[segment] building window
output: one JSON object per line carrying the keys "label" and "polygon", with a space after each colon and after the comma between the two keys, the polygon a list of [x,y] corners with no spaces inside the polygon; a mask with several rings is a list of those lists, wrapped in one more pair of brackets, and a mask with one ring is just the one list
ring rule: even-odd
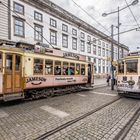
{"label": "building window", "polygon": [[24,21],[21,19],[19,19],[15,18],[14,21],[14,35],[24,37]]}
{"label": "building window", "polygon": [[53,30],[50,30],[50,43],[54,45],[57,45],[57,32]]}
{"label": "building window", "polygon": [[89,44],[87,44],[87,52],[90,53],[91,53],[91,45]]}
{"label": "building window", "polygon": [[43,21],[43,17],[41,13],[35,11],[34,14],[34,19],[38,21],[42,21],[41,22]]}
{"label": "building window", "polygon": [[101,45],[101,41],[99,39],[98,44],[99,45]]}
{"label": "building window", "polygon": [[84,40],[85,36],[85,35],[82,31],[81,34],[81,38],[83,38]]}
{"label": "building window", "polygon": [[14,12],[24,15],[24,6],[18,3],[14,2]]}
{"label": "building window", "polygon": [[108,48],[108,44],[106,44],[106,48]]}
{"label": "building window", "polygon": [[53,27],[57,27],[57,25],[56,20],[52,19],[50,19],[50,25]]}
{"label": "building window", "polygon": [[105,57],[105,49],[104,47],[102,51],[103,57]]}
{"label": "building window", "polygon": [[72,35],[77,36],[77,30],[76,29],[72,29]]}
{"label": "building window", "polygon": [[72,38],[72,48],[75,50],[77,50],[77,39],[76,38]]}
{"label": "building window", "polygon": [[91,36],[88,35],[87,38],[88,41],[91,42]]}
{"label": "building window", "polygon": [[96,45],[94,45],[93,48],[93,54],[96,55]]}
{"label": "building window", "polygon": [[101,73],[101,59],[98,59],[98,72]]}
{"label": "building window", "polygon": [[106,55],[108,58],[109,53],[108,49],[107,51],[106,49]]}
{"label": "building window", "polygon": [[98,50],[98,55],[101,56],[101,47],[99,47]]}
{"label": "building window", "polygon": [[68,35],[62,34],[62,46],[66,48],[68,48]]}
{"label": "building window", "polygon": [[43,27],[39,25],[36,25],[36,23],[34,28],[35,30],[35,40],[38,41],[43,41]]}
{"label": "building window", "polygon": [[67,32],[68,32],[68,26],[64,24],[62,24],[62,31]]}
{"label": "building window", "polygon": [[93,38],[93,43],[96,44],[96,40],[97,42],[96,38]]}
{"label": "building window", "polygon": [[102,46],[105,47],[105,43],[103,42],[102,41]]}
{"label": "building window", "polygon": [[81,41],[81,51],[84,52],[85,50],[85,42],[83,41]]}

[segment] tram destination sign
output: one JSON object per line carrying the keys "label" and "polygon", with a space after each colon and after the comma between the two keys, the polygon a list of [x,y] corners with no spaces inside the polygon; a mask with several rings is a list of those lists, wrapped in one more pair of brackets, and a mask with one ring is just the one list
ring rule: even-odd
{"label": "tram destination sign", "polygon": [[77,54],[68,52],[64,52],[63,55],[63,57],[68,58],[76,59],[79,60],[80,58]]}

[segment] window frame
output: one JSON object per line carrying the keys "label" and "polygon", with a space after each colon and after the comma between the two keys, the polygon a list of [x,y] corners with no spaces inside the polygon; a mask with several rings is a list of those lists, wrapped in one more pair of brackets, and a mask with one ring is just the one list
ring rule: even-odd
{"label": "window frame", "polygon": [[[62,75],[62,61],[56,60],[54,62],[54,74],[55,76],[60,75]],[[56,62],[60,62],[60,71],[61,69],[60,74],[56,74],[55,71],[55,67],[59,65],[56,65]]]}
{"label": "window frame", "polygon": [[[36,11],[34,11],[34,19],[38,21],[43,22],[43,14]],[[41,20],[40,21],[37,17],[36,19],[36,14],[37,14],[41,16]]]}
{"label": "window frame", "polygon": [[[126,75],[132,75],[132,74],[137,75],[138,74],[138,64],[139,62],[138,62],[138,59],[129,60],[125,61],[125,65],[126,65]],[[127,66],[128,66],[128,64],[130,64],[130,62],[131,62],[131,65],[133,65],[134,63],[137,63],[136,68],[137,68],[137,71],[136,72],[128,72],[128,67]],[[136,61],[136,62],[133,62],[133,61]],[[130,62],[129,62],[130,61]],[[131,62],[132,61],[132,62]],[[132,62],[133,62],[133,63]]]}
{"label": "window frame", "polygon": [[[68,35],[66,34],[62,34],[62,47],[67,48],[68,48]],[[66,37],[66,38],[65,39],[65,37]]]}
{"label": "window frame", "polygon": [[64,24],[62,24],[62,31],[67,32],[68,32],[68,25]]}
{"label": "window frame", "polygon": [[[52,45],[57,45],[57,31],[50,29],[50,42]],[[55,37],[55,42],[52,42],[52,36],[53,38]],[[55,33],[55,36],[53,36],[51,34],[51,33]]]}
{"label": "window frame", "polygon": [[[77,50],[77,38],[72,37],[72,48],[73,50]],[[75,39],[76,42],[74,42]],[[76,45],[76,46],[75,47],[75,45]]]}
{"label": "window frame", "polygon": [[[43,26],[38,24],[34,24],[34,30],[35,28],[34,33],[34,40],[37,41],[43,42]],[[41,29],[41,33],[38,31],[36,31],[36,28],[36,27]],[[40,35],[41,39],[37,39],[36,37],[40,38],[39,37]],[[39,35],[36,35],[36,32],[37,32],[37,34]]]}
{"label": "window frame", "polygon": [[50,19],[50,26],[57,28],[57,21],[55,19],[51,18]]}
{"label": "window frame", "polygon": [[81,31],[80,36],[83,40],[85,38],[85,34],[86,33],[82,32]]}
{"label": "window frame", "polygon": [[[51,59],[45,59],[45,75],[54,75],[54,60]],[[52,61],[52,73],[50,74],[46,74],[46,62],[47,60],[50,61]]]}
{"label": "window frame", "polygon": [[[62,69],[61,67],[62,75],[68,75],[70,74],[68,72],[69,70],[70,63],[66,61],[64,61],[60,64],[62,64]],[[63,69],[64,71],[64,66],[66,66],[66,65],[63,64],[65,63],[69,64],[67,65],[67,71],[68,69],[67,73],[65,74],[64,73]]]}
{"label": "window frame", "polygon": [[91,44],[88,44],[87,42],[87,52],[90,53],[91,53]]}
{"label": "window frame", "polygon": [[81,40],[80,43],[80,50],[81,52],[85,52],[85,41]]}
{"label": "window frame", "polygon": [[[44,59],[42,58],[34,58],[33,61],[33,75],[43,75],[44,73]],[[36,59],[42,60],[43,64],[42,62],[42,73],[35,73],[34,71],[35,59]]]}
{"label": "window frame", "polygon": [[77,30],[73,28],[72,29],[72,35],[77,36]]}
{"label": "window frame", "polygon": [[[24,15],[25,13],[24,5],[21,4],[17,2],[14,2],[13,4],[14,12],[18,13],[19,14]],[[23,12],[22,13],[18,11],[17,12],[15,7],[17,7],[14,5],[17,5],[23,8]]]}
{"label": "window frame", "polygon": [[[14,36],[22,37],[25,38],[25,20],[17,17],[14,17],[14,22],[13,20],[14,24]],[[16,26],[21,27],[22,27],[23,31],[23,34],[21,35],[17,34],[16,31]],[[16,24],[16,20],[20,22],[22,22],[22,26],[20,26]]]}
{"label": "window frame", "polygon": [[[81,68],[80,66],[81,70],[80,68],[80,74],[82,75],[86,75],[86,65],[85,64],[81,64]],[[84,74],[82,74],[82,66],[84,66]]]}

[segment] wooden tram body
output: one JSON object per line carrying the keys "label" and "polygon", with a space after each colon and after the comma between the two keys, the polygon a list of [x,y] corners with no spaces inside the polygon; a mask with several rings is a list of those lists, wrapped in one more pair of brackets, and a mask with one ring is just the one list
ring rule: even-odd
{"label": "wooden tram body", "polygon": [[130,97],[140,98],[140,52],[134,52],[132,53],[131,53],[123,59],[120,59],[118,62],[118,66],[117,83],[117,90],[119,94],[120,95],[121,95],[125,96]]}
{"label": "wooden tram body", "polygon": [[54,94],[54,92],[58,91],[61,93],[68,90],[71,91],[82,86],[87,86],[87,85],[91,86],[93,83],[93,75],[94,71],[93,70],[94,68],[92,63],[88,62],[86,62],[86,57],[81,55],[71,54],[73,53],[64,52],[60,50],[52,49],[47,49],[42,52],[37,48],[34,48],[34,51],[28,51],[22,48],[9,47],[9,46],[2,45],[1,47],[0,45],[0,99],[6,101],[24,98],[29,98],[27,97],[37,98],[43,96],[48,96]]}

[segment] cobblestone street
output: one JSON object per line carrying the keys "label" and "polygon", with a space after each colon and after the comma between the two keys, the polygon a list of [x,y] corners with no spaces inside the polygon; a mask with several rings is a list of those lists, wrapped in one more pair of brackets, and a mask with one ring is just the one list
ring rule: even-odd
{"label": "cobblestone street", "polygon": [[[118,98],[116,91],[111,92],[110,87],[104,87],[102,88],[98,88],[91,91],[85,91],[77,93],[69,94],[62,96],[58,96],[51,98],[43,99],[39,100],[11,103],[1,104],[0,113],[0,140],[25,140],[23,139],[29,140],[38,138],[39,136],[56,128],[84,114],[97,108]],[[69,139],[74,140],[80,140],[84,139],[92,140],[96,139],[109,140],[114,139],[118,133],[126,124],[131,118],[135,112],[140,106],[139,100],[132,99],[128,98],[121,98],[112,104],[107,106],[104,108],[83,119],[48,137],[45,139],[54,140],[52,139],[67,140]],[[140,137],[139,129],[140,131],[140,117],[131,129],[125,139],[134,139],[134,138],[138,140]]]}

